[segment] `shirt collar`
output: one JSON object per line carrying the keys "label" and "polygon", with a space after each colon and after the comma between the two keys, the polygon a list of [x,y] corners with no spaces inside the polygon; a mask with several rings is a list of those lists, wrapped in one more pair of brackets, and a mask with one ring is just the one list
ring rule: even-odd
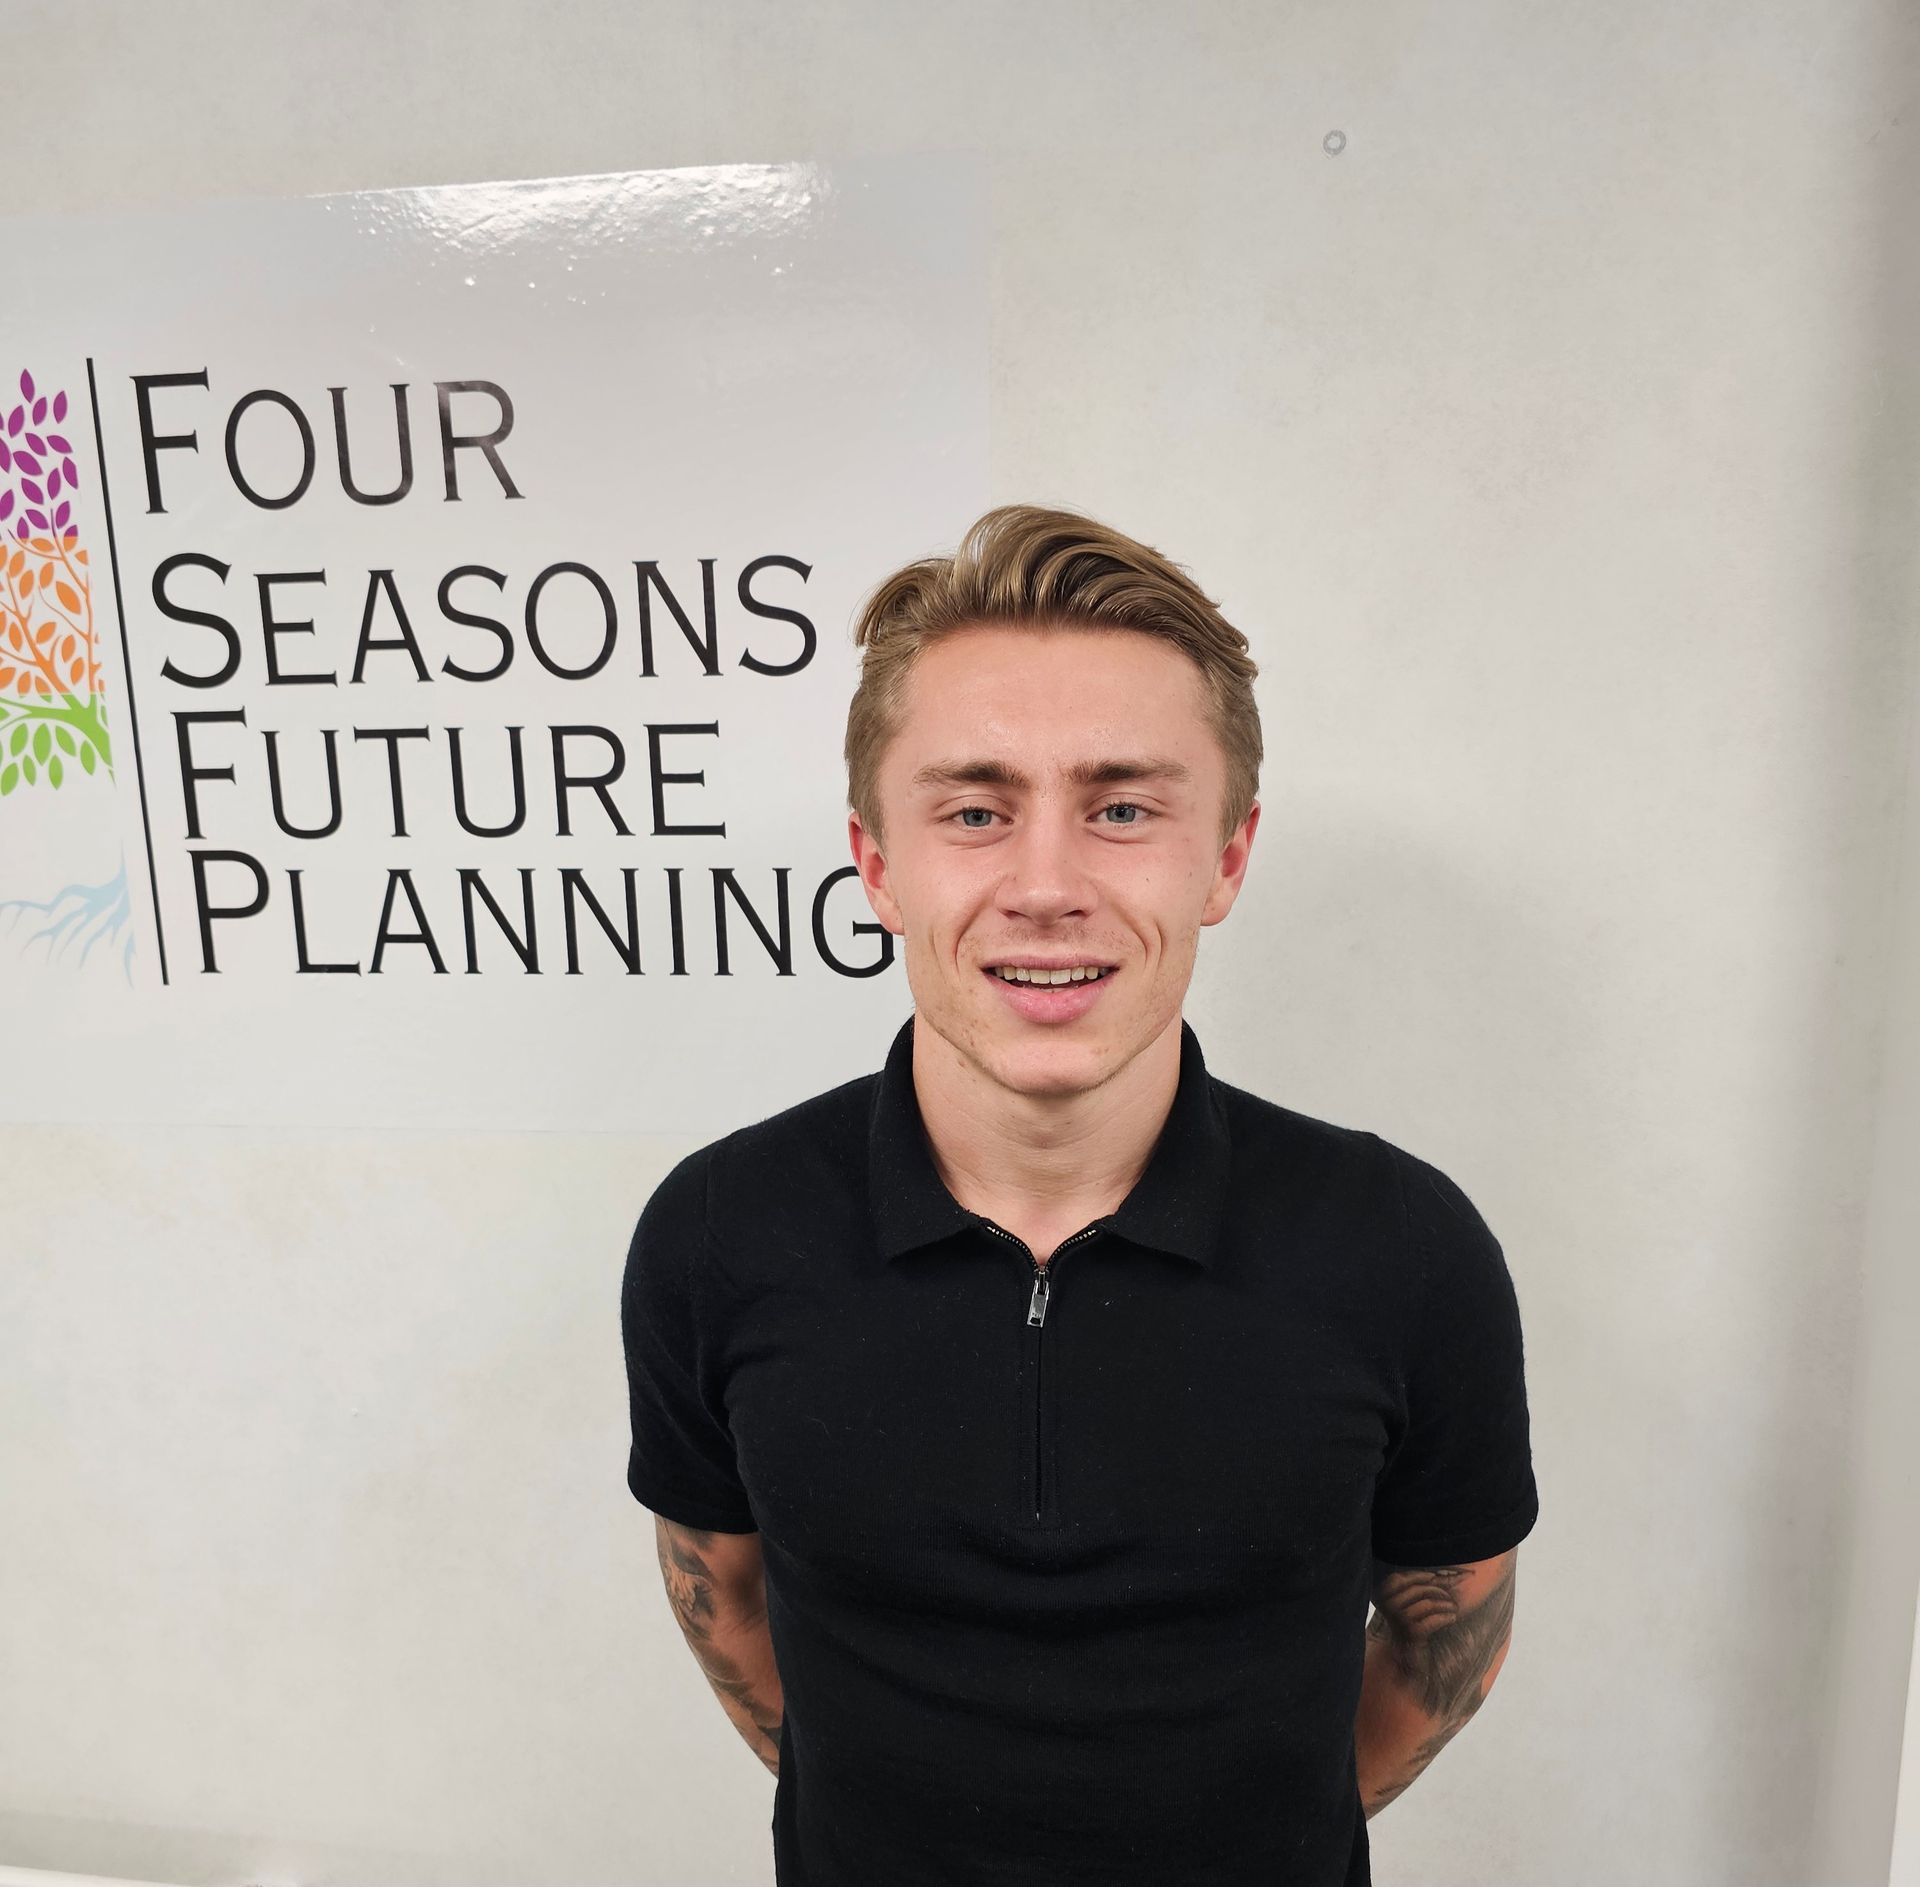
{"label": "shirt collar", "polygon": [[[1110,1233],[1206,1267],[1214,1256],[1225,1206],[1230,1150],[1225,1103],[1207,1072],[1197,1036],[1183,1017],[1179,1078],[1171,1109],[1144,1172],[1118,1208],[1103,1221]],[[881,1255],[884,1260],[986,1222],[955,1199],[937,1172],[926,1138],[912,1075],[913,1015],[909,1015],[895,1036],[874,1089],[869,1119],[869,1200]]]}

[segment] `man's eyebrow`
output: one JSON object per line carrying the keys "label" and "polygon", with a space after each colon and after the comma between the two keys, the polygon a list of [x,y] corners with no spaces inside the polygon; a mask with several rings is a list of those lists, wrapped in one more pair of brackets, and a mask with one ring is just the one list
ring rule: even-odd
{"label": "man's eyebrow", "polygon": [[[1191,769],[1174,758],[1154,756],[1078,762],[1065,770],[1066,781],[1073,786],[1099,786],[1136,781],[1163,780],[1191,784],[1193,777]],[[1032,789],[1034,781],[1017,767],[1000,760],[985,758],[931,763],[917,770],[910,781],[914,788],[972,785],[993,785],[1023,791]]]}

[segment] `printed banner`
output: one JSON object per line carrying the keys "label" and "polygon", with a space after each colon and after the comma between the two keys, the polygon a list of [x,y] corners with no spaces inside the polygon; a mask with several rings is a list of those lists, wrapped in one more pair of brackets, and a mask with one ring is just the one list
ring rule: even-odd
{"label": "printed banner", "polygon": [[986,502],[984,192],[962,159],[742,166],[4,220],[8,253],[47,264],[9,307],[0,377],[0,922],[10,1118],[717,1131],[876,1064],[908,1001],[895,946],[866,905],[845,840],[844,716],[857,671],[849,619],[878,578],[907,558],[950,546]]}

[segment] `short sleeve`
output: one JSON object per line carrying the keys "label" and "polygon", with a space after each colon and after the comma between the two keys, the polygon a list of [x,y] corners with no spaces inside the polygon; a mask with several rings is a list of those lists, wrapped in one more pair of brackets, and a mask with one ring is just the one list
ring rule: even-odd
{"label": "short sleeve", "polygon": [[700,1318],[699,1285],[706,1257],[708,1149],[702,1149],[673,1167],[647,1200],[630,1243],[622,1282],[621,1321],[629,1394],[631,1442],[627,1476],[629,1490],[641,1504],[662,1517],[687,1526],[726,1532],[753,1532],[756,1526],[739,1473],[723,1404],[705,1366],[706,1346]]}
{"label": "short sleeve", "polygon": [[1406,1420],[1377,1478],[1372,1509],[1372,1556],[1399,1566],[1438,1566],[1494,1558],[1531,1532],[1538,1515],[1518,1301],[1501,1246],[1461,1189],[1437,1169],[1398,1148],[1390,1148],[1399,1173],[1412,1260],[1418,1268],[1404,1364]]}

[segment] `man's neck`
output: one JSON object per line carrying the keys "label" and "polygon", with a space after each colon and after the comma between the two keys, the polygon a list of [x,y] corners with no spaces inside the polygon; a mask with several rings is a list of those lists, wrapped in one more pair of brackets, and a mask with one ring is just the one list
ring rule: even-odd
{"label": "man's neck", "polygon": [[1064,1096],[1029,1095],[1004,1085],[915,1015],[912,1069],[916,1096],[937,1172],[959,1203],[1022,1238],[1043,1261],[1059,1241],[1118,1207],[1143,1173],[1178,1092],[1182,1030],[1178,1014],[1164,1031],[1109,1078],[1084,1093]]}

